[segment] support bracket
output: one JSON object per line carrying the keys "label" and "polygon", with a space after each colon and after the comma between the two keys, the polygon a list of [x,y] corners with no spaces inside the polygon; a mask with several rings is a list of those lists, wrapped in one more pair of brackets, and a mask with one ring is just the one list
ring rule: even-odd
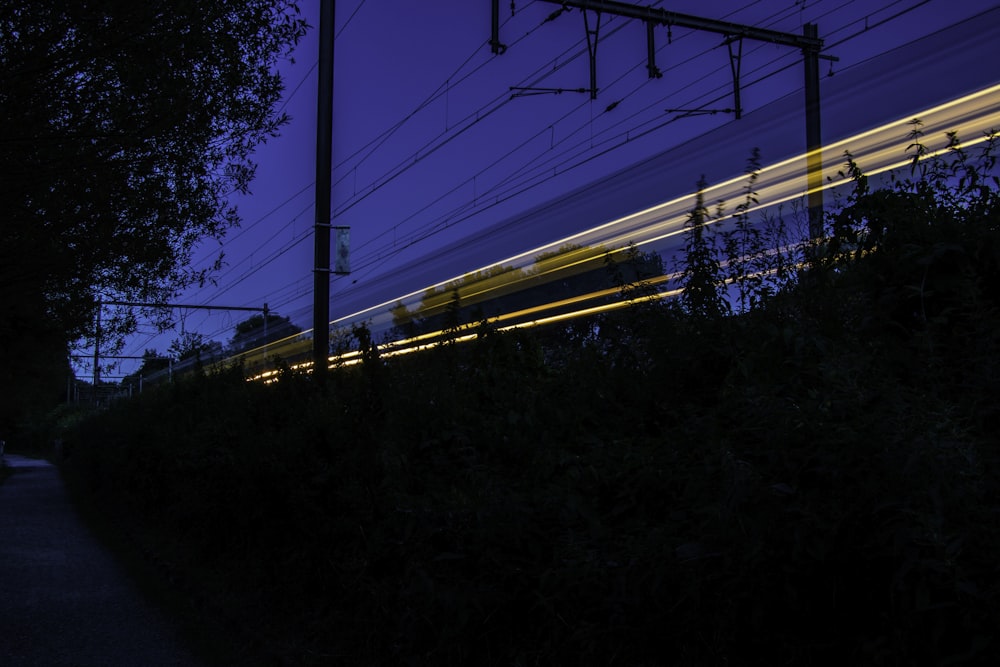
{"label": "support bracket", "polygon": [[597,85],[596,62],[596,58],[600,27],[602,15],[601,11],[596,12],[596,26],[591,30],[587,9],[583,9],[584,23],[586,33],[590,70],[590,86],[589,90],[591,100],[596,100],[598,90]]}
{"label": "support bracket", "polygon": [[491,37],[489,41],[492,53],[497,55],[501,55],[506,52],[508,46],[500,42],[499,35],[499,0],[491,0]]}
{"label": "support bracket", "polygon": [[662,78],[663,74],[656,64],[655,59],[656,52],[655,48],[654,29],[654,22],[647,20],[645,24],[647,36],[647,68],[649,79],[657,79]]}
{"label": "support bracket", "polygon": [[[734,36],[725,40],[727,46],[733,83],[733,98],[734,102],[735,118],[739,120],[742,116],[741,95],[740,79],[743,49],[743,40],[742,36]],[[738,41],[738,47],[734,52],[733,43]]]}

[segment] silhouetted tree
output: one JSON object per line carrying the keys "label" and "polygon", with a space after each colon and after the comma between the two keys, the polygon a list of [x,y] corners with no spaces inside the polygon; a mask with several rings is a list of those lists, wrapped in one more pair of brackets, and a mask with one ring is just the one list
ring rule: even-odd
{"label": "silhouetted tree", "polygon": [[390,311],[393,321],[395,334],[400,337],[405,338],[410,338],[419,334],[421,330],[421,320],[416,317],[415,313],[410,311],[401,301],[397,302]]}
{"label": "silhouetted tree", "polygon": [[265,319],[263,314],[256,314],[238,323],[234,329],[234,335],[230,341],[230,348],[237,352],[261,346],[274,341],[299,333],[302,329],[291,322],[289,317],[284,317],[269,313],[267,317],[267,325],[265,333]]}
{"label": "silhouetted tree", "polygon": [[760,150],[755,148],[748,162],[746,171],[748,179],[744,189],[744,198],[734,212],[732,226],[721,234],[726,260],[725,275],[736,288],[735,300],[738,312],[743,313],[760,306],[763,300],[771,290],[768,278],[769,265],[767,253],[769,249],[763,229],[751,219],[750,211],[758,202],[755,186],[760,168]]}
{"label": "silhouetted tree", "polygon": [[[208,272],[189,269],[192,249],[203,237],[218,238],[239,220],[229,194],[247,191],[254,173],[253,149],[276,133],[287,117],[273,112],[283,89],[275,65],[295,45],[306,29],[292,0],[192,0],[187,2],[104,0],[66,3],[53,0],[9,0],[0,6],[0,206],[5,214],[0,230],[0,297],[7,312],[20,312],[16,326],[0,328],[0,368],[17,358],[65,357],[70,343],[92,330],[98,294],[131,301],[162,301],[181,287],[207,279]],[[127,313],[106,311],[102,319],[102,350],[135,325]],[[0,392],[5,397],[15,390],[5,377]]]}
{"label": "silhouetted tree", "polygon": [[705,206],[703,192],[707,184],[703,175],[698,184],[696,203],[685,223],[685,252],[681,262],[681,284],[684,289],[679,299],[683,309],[691,316],[698,319],[716,319],[728,313],[729,307],[725,293],[725,284],[716,247],[706,228],[708,222],[709,214]]}
{"label": "silhouetted tree", "polygon": [[169,367],[170,363],[169,357],[162,355],[155,349],[146,349],[143,354],[142,364],[138,370],[122,378],[122,385],[134,384],[138,383],[140,378],[145,378],[152,374]]}
{"label": "silhouetted tree", "polygon": [[182,361],[193,358],[201,360],[206,353],[212,351],[221,351],[221,345],[214,341],[209,340],[202,334],[195,332],[185,332],[178,338],[173,341],[168,349],[168,354],[178,361]]}

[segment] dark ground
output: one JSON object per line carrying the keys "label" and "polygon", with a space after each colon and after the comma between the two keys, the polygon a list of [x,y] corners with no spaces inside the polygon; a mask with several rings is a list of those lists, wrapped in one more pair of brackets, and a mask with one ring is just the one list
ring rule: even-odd
{"label": "dark ground", "polygon": [[0,485],[0,664],[10,667],[43,665],[50,666],[172,665],[193,666],[201,664],[183,645],[180,637],[162,613],[144,599],[109,552],[88,532],[70,503],[57,469],[44,461],[9,454],[4,458],[12,473]]}

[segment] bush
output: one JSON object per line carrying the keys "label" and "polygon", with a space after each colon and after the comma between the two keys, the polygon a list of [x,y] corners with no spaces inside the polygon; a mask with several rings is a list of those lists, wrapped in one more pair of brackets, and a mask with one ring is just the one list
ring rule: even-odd
{"label": "bush", "polygon": [[868,192],[859,173],[856,193],[830,219],[831,241],[804,278],[741,293],[741,313],[645,306],[557,331],[499,333],[484,326],[475,342],[384,360],[369,346],[363,364],[333,372],[324,390],[289,371],[274,385],[246,384],[237,372],[194,379],[116,406],[75,426],[70,471],[182,587],[213,632],[230,638],[230,661],[368,665],[687,664],[981,664],[996,651],[992,637],[1000,622],[995,556],[998,548],[996,418],[997,302],[997,196],[959,164],[937,179],[900,180],[887,191]]}

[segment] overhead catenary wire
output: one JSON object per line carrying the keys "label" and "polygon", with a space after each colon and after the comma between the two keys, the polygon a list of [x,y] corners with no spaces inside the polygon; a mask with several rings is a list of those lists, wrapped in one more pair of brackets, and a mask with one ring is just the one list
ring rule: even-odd
{"label": "overhead catenary wire", "polygon": [[[512,194],[508,193],[508,198],[513,195],[521,193],[527,190],[533,186],[528,186],[526,187],[519,188]],[[422,234],[415,239],[414,243],[427,239],[434,234]],[[659,123],[653,128],[649,131],[654,131],[659,128],[664,126],[667,123]],[[590,160],[583,160],[582,162],[578,162],[574,165],[575,167]],[[536,183],[536,185],[549,179],[547,177]],[[600,154],[601,155],[605,154],[609,150],[602,150]],[[643,136],[649,132],[643,132],[636,136]],[[466,219],[471,216],[462,216],[461,220],[462,219]],[[393,252],[389,254],[389,257],[398,253]],[[387,257],[383,256],[379,259],[387,259]],[[365,268],[363,264],[360,268]],[[450,227],[452,225],[446,225]],[[407,244],[408,246],[413,244]]]}
{"label": "overhead catenary wire", "polygon": [[[586,102],[579,105],[574,109],[568,112],[560,118],[550,123],[550,125],[541,129],[532,136],[518,144],[517,148],[511,150],[496,160],[487,167],[477,172],[475,176],[480,176],[487,170],[515,152],[519,148],[523,147],[529,143],[533,139],[549,131],[550,128],[568,118],[581,109],[587,108],[590,104]],[[560,61],[560,67],[552,70],[549,74],[560,68],[565,66],[574,60],[587,54],[583,39],[562,52],[556,59]],[[608,90],[630,73],[642,68],[644,64],[638,63],[621,75],[607,87]],[[675,64],[670,69],[674,69],[693,60],[699,56],[713,49],[706,49],[705,51],[690,57],[685,60]],[[604,35],[603,39],[606,41],[626,26],[626,24],[619,24],[615,30],[608,34]],[[728,16],[759,3],[762,0],[756,0],[726,15]],[[394,233],[401,223],[398,223],[378,236],[384,236],[390,233]],[[528,85],[536,85],[545,79],[543,77]],[[447,194],[453,192],[461,187],[461,184],[449,190]],[[645,86],[650,81],[647,78],[638,88]],[[580,126],[581,129],[588,127],[588,121]],[[510,97],[502,96],[505,101],[509,101]],[[687,32],[678,39],[680,39],[690,33]],[[768,17],[764,20],[772,19],[774,15]],[[565,55],[573,53],[568,59]],[[413,215],[407,217],[407,221],[413,217]],[[370,240],[369,243],[377,239],[377,237]],[[550,19],[546,19],[542,24],[546,23]],[[357,249],[359,250],[363,249],[363,245]],[[661,4],[658,1],[654,6]],[[539,68],[537,72],[544,68]],[[412,159],[412,155],[407,159]],[[660,50],[667,47],[663,46]],[[632,93],[628,93],[626,97]]]}
{"label": "overhead catenary wire", "polygon": [[[643,121],[636,126],[634,138],[647,135],[651,132],[654,132],[672,122],[670,119],[663,120],[662,117],[660,123],[650,120]],[[838,42],[828,45],[828,48],[841,44],[858,35],[862,34],[866,31],[890,21],[898,15],[908,12],[917,7],[927,3],[925,0],[912,7],[906,8],[894,15],[871,24],[864,29],[846,37]],[[567,153],[563,162],[569,169],[571,164],[575,164],[581,159],[588,161],[591,159],[596,159],[597,154],[587,159],[585,154],[574,153]],[[795,62],[789,65],[766,76],[773,76],[789,67],[794,66]],[[751,86],[763,80],[768,77],[761,77],[745,85]],[[550,179],[547,178],[541,179],[532,182],[534,187]],[[511,181],[515,185],[529,185],[524,181]],[[843,31],[847,27],[840,27],[827,34],[833,34],[839,31]],[[899,0],[888,5],[890,7],[899,5]],[[598,141],[597,147],[601,148],[607,145]],[[857,19],[851,23],[856,26],[861,19]],[[566,135],[567,139],[573,135],[572,131]],[[361,265],[359,269],[364,270],[369,267]],[[474,212],[467,217],[472,217],[477,214]],[[885,8],[879,10],[881,13],[887,10]],[[879,12],[872,12],[869,16],[877,14]],[[517,196],[513,193],[507,193],[511,196]],[[598,139],[605,135],[598,134]],[[720,99],[724,96],[720,96],[713,99]],[[601,156],[608,151],[600,152]],[[425,237],[419,240],[425,240],[430,237]],[[640,121],[637,117],[636,122]],[[710,100],[708,104],[713,103]],[[517,190],[522,192],[525,190]],[[291,290],[292,293],[296,290]]]}
{"label": "overhead catenary wire", "polygon": [[[243,280],[244,280],[257,271],[258,271],[278,257],[279,257],[303,240],[304,239],[300,237],[295,239],[286,246],[285,246],[277,252],[273,253],[265,261],[260,263],[237,278],[235,282],[231,283],[228,287],[221,289],[212,294],[208,299],[213,299],[234,288]],[[537,83],[544,79],[547,76],[551,74],[551,72],[545,73],[539,73],[541,69],[546,69],[543,65],[536,70],[536,77],[532,82]],[[399,127],[409,119],[413,117],[416,112],[412,112],[407,116],[393,127],[394,128],[389,131],[390,135],[394,129]],[[497,110],[495,107],[494,109],[483,112],[475,122],[479,122],[487,117]],[[537,26],[523,35],[518,41],[522,40],[526,38],[532,34],[541,24]],[[437,98],[440,94],[441,87],[439,85],[438,91],[430,97],[429,96],[428,100],[432,100]],[[444,143],[450,142],[453,139],[458,136],[461,132],[450,137],[446,137]],[[259,248],[265,247],[266,245],[271,239],[263,243],[258,245]],[[405,169],[391,177],[394,178],[402,173],[407,170]],[[466,65],[463,63],[456,72],[459,72]],[[509,97],[504,94],[504,100],[509,102]],[[426,103],[422,103],[419,108],[423,108],[423,106],[426,106]],[[337,215],[343,214],[343,211],[337,211]],[[222,277],[226,277],[224,276],[231,272],[231,270],[225,273]],[[486,109],[486,106],[480,108],[479,110]],[[443,144],[442,144],[437,147],[440,148]],[[567,49],[567,52],[571,50],[572,49]],[[470,60],[467,58],[466,63]],[[437,148],[432,149],[437,151]],[[468,120],[468,116],[465,120]],[[305,189],[311,186],[307,186]],[[245,258],[243,261],[247,261]],[[288,225],[286,224],[285,229]],[[440,138],[442,135],[439,135]],[[617,29],[621,29],[620,27]]]}
{"label": "overhead catenary wire", "polygon": [[[851,4],[849,3],[844,3],[847,4]],[[756,3],[752,3],[750,4],[754,4]],[[658,125],[661,126],[663,125]],[[842,4],[841,6],[843,6]],[[655,102],[654,104],[656,104]],[[650,106],[652,106],[651,104]],[[779,13],[780,15],[780,12]],[[530,32],[529,33],[530,35]],[[690,60],[690,59],[689,58],[689,60]],[[425,145],[426,147],[426,144]],[[547,180],[547,179],[546,178],[546,180]],[[360,248],[359,247],[359,249],[360,249]]]}
{"label": "overhead catenary wire", "polygon": [[[476,176],[480,176],[491,167],[513,154],[518,149],[525,146],[533,139],[549,131],[549,128],[574,114],[580,109],[586,108],[590,103],[585,102],[566,114],[561,118],[554,121],[547,127],[543,128],[527,139],[523,141],[514,149],[512,149],[496,160],[484,169],[476,173]],[[713,49],[706,49],[706,50],[692,56],[685,60],[674,64],[670,69],[677,68],[712,50]],[[641,62],[635,65],[608,86],[609,89],[619,81],[625,78],[626,75],[644,66]],[[462,187],[469,180],[467,180],[457,186],[456,186],[447,192],[445,196]],[[574,55],[573,57],[579,57],[587,53],[584,49],[579,49]],[[741,10],[758,3],[761,0],[756,0],[758,1],[747,4]],[[522,165],[518,169],[512,170],[512,173],[517,173],[526,165]],[[589,121],[581,125],[580,128],[587,128]],[[490,191],[484,193],[480,193],[480,196],[484,196],[489,195]],[[648,79],[647,79],[638,87],[641,87],[648,83]],[[389,231],[395,230],[400,225],[396,224]],[[563,52],[563,56],[572,50],[573,49],[568,49]],[[605,35],[604,39],[608,39],[611,35]],[[620,25],[618,29],[620,30],[625,25]],[[414,216],[412,215],[407,218],[408,220]],[[578,47],[582,42],[582,41],[577,43]],[[441,200],[440,196],[435,202]],[[389,232],[385,232],[381,235],[384,235]],[[422,210],[428,208],[425,206]],[[569,136],[573,136],[571,132]]]}
{"label": "overhead catenary wire", "polygon": [[[622,143],[619,143],[603,148],[597,153],[581,159],[580,154],[584,154],[588,151],[582,151],[572,158],[573,162],[567,166],[564,161],[563,168],[559,173],[563,173],[608,153]],[[522,194],[546,181],[551,180],[551,175],[527,182],[513,191],[505,193],[503,200]],[[631,136],[631,140],[643,137],[668,125],[678,120],[676,118],[652,123],[653,126]],[[460,214],[458,218],[453,220],[448,224],[441,225],[437,232],[449,227],[457,222],[466,220],[488,208],[494,207],[499,200],[490,204],[486,204],[483,209],[478,209],[472,213]],[[799,63],[794,62],[777,70],[764,75],[746,84],[748,86],[753,86]],[[400,247],[389,251],[386,255],[381,255],[378,259],[382,264],[406,248]],[[433,236],[436,232],[432,231],[414,238],[406,247],[412,246]],[[711,104],[725,98],[725,94],[706,101],[706,104]],[[775,59],[765,65],[772,65],[786,55]],[[359,263],[359,270],[370,268],[365,264]],[[851,3],[847,1],[830,12],[834,11]],[[893,16],[900,15],[916,7],[912,7]],[[461,207],[452,215],[460,213],[462,209]],[[836,29],[837,33],[844,28]]]}
{"label": "overhead catenary wire", "polygon": [[[509,91],[497,95],[490,101],[467,115],[451,128],[443,131],[423,144],[420,148],[404,157],[388,170],[362,188],[362,193],[354,196],[334,211],[336,216],[342,215],[362,202],[386,185],[408,171],[417,164],[436,152],[469,130],[493,115],[512,101]],[[565,66],[565,61],[549,71],[547,65],[540,66],[535,72],[521,80],[528,87],[535,87],[553,73]],[[544,22],[527,33],[525,37],[544,25]],[[620,23],[613,32],[621,29],[625,24]],[[572,59],[579,57],[583,53],[577,53]]]}
{"label": "overhead catenary wire", "polygon": [[[747,85],[752,85],[760,82],[776,74],[781,71],[796,64],[794,63],[787,66],[763,76],[751,82]],[[657,123],[655,127],[651,128],[644,132],[642,132],[640,136],[647,134],[656,130],[675,121],[677,119],[670,119],[664,122]],[[528,184],[524,187],[519,189],[512,195],[507,196],[512,196],[523,192],[540,183],[537,182],[537,181],[532,184]],[[725,96],[719,96],[709,101],[709,103],[717,102]],[[578,165],[588,161],[594,158],[589,158],[575,164],[572,166],[578,166]],[[467,215],[462,216],[462,219],[467,219],[479,211],[475,212]],[[913,7],[903,11],[896,15],[897,16],[902,14],[913,9]],[[601,154],[603,154],[614,148],[613,146],[611,149],[606,149],[601,151]],[[414,241],[414,243],[424,239],[425,237],[420,237]],[[461,212],[463,208],[460,207],[456,212]],[[842,7],[846,5],[851,3],[843,3],[845,4],[840,6]],[[773,64],[774,60],[767,64]],[[386,259],[384,258],[378,258],[381,259]]]}
{"label": "overhead catenary wire", "polygon": [[[448,78],[410,112],[399,121],[350,155],[340,161],[335,169],[339,169],[349,164],[351,160],[360,153],[374,144],[381,145],[396,131],[414,117],[420,111],[438,99],[444,94],[446,85],[454,79],[452,86],[457,85],[483,68],[488,63],[484,62],[471,71],[461,76],[458,76],[466,66],[482,49],[486,42],[478,46]],[[277,211],[314,186],[316,182],[312,181],[276,207],[247,227],[241,229],[239,233],[225,240],[222,247],[244,235]],[[355,169],[372,154],[373,148],[361,161],[351,164],[351,168]],[[363,0],[342,28],[341,33],[364,3]],[[525,39],[535,30],[533,29],[524,34],[518,41]],[[311,72],[312,68],[300,82],[298,88]],[[263,248],[265,244],[258,244],[257,249]],[[346,177],[350,172],[349,170],[340,180]],[[219,294],[213,294],[210,298],[215,298]],[[535,4],[533,0],[528,6]]]}

